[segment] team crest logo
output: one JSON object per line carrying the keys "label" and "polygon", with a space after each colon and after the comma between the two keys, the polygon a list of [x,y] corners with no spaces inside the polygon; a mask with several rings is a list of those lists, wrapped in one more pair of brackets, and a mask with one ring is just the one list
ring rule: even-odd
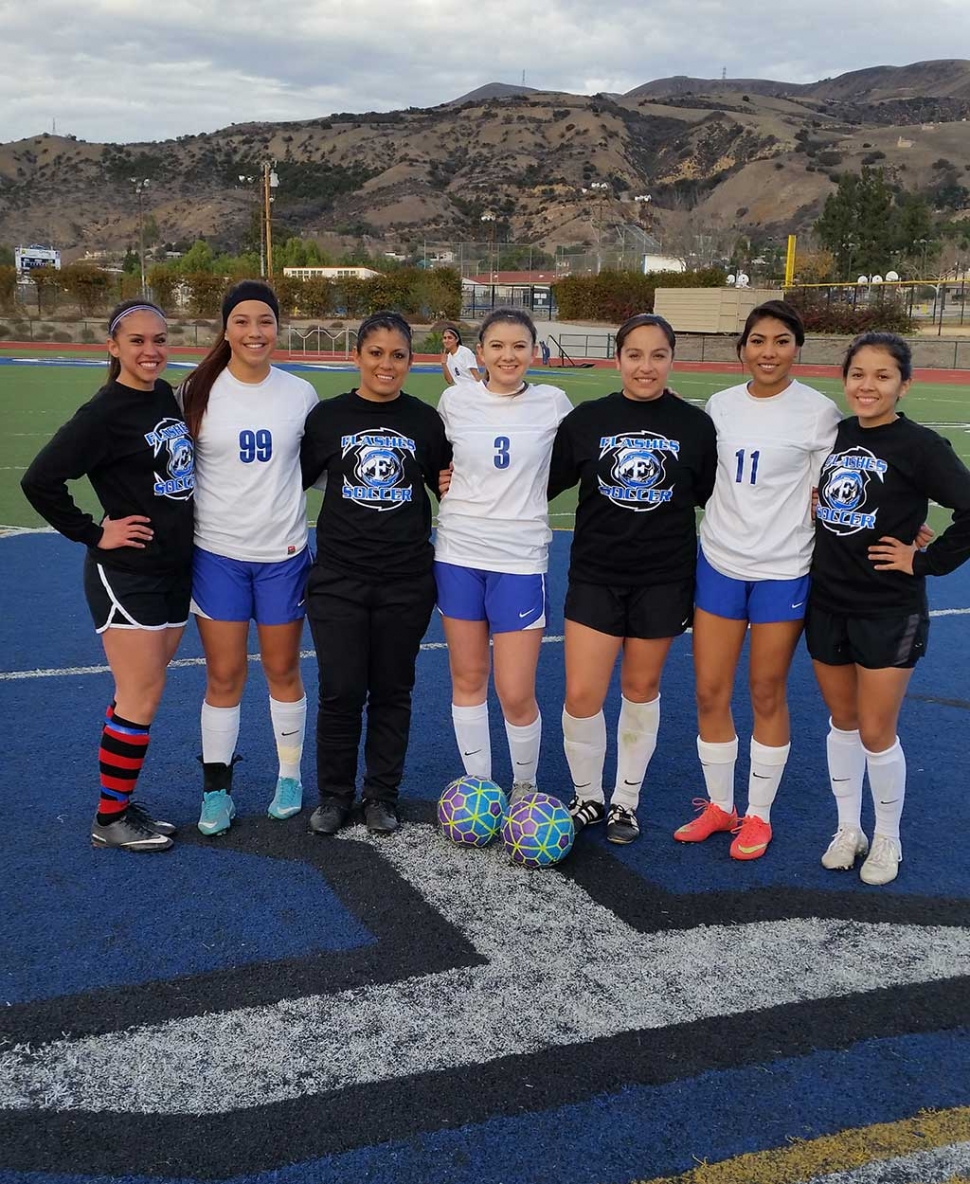
{"label": "team crest logo", "polygon": [[850,535],[865,529],[875,529],[877,512],[875,508],[866,511],[870,483],[875,476],[882,483],[887,465],[866,449],[855,447],[845,452],[830,455],[824,463],[820,479],[817,518],[828,530],[840,535]]}
{"label": "team crest logo", "polygon": [[156,468],[155,475],[154,494],[176,500],[189,500],[194,494],[194,446],[183,421],[172,418],[165,418],[159,422],[153,430],[145,434],[146,441],[152,447],[156,463],[161,459],[162,473]]}
{"label": "team crest logo", "polygon": [[354,456],[352,476],[344,475],[342,494],[344,498],[380,511],[393,509],[412,500],[413,490],[406,474],[405,463],[408,456],[414,459],[416,448],[414,441],[389,429],[381,428],[343,437],[341,442],[343,458]]}
{"label": "team crest logo", "polygon": [[667,480],[665,457],[679,454],[679,442],[640,432],[629,434],[602,438],[600,458],[609,462],[609,480],[599,477],[599,491],[616,504],[638,511],[651,510],[672,499],[673,486],[665,487]]}

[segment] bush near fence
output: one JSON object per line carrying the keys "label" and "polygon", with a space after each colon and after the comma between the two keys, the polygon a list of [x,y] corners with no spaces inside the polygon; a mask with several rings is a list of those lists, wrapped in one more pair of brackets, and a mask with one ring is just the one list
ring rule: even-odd
{"label": "bush near fence", "polygon": [[785,299],[798,309],[807,332],[855,335],[866,331],[875,330],[905,335],[915,331],[916,325],[901,297],[893,289],[879,290],[876,298],[861,304],[852,303],[849,298],[832,300],[830,294],[814,289],[792,289],[785,292]]}
{"label": "bush near fence", "polygon": [[563,320],[596,320],[618,325],[636,313],[653,311],[655,290],[659,287],[723,287],[726,275],[720,268],[709,268],[696,271],[651,273],[605,270],[593,275],[568,276],[556,282],[555,292],[559,318]]}
{"label": "bush near fence", "polygon": [[[308,318],[323,317],[336,313],[356,320],[382,309],[391,309],[426,322],[461,315],[461,275],[452,268],[408,268],[368,278],[344,277],[334,280],[316,278],[304,281],[292,276],[275,275],[272,280],[283,315]],[[13,267],[0,267],[0,311],[12,317],[18,309],[18,297],[24,310],[33,307],[38,316],[68,321],[70,312],[85,318],[103,315],[120,300],[139,294],[141,276],[112,273],[79,262],[59,271],[52,268],[35,268],[31,285],[19,291]],[[150,296],[168,314],[213,318],[219,315],[223,294],[239,279],[202,270],[184,274],[156,265],[146,275]]]}

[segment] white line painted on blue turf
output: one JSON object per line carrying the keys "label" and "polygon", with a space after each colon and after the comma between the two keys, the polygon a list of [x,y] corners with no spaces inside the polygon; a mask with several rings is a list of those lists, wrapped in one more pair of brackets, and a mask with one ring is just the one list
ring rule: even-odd
{"label": "white line painted on blue turf", "polygon": [[[331,841],[366,843],[457,929],[485,960],[483,965],[454,968],[388,983],[363,984],[328,995],[310,995],[72,1039],[69,1034],[42,1046],[19,1045],[0,1051],[0,1107],[33,1111],[213,1115],[417,1075],[447,1071],[641,1030],[656,1030],[722,1016],[749,1014],[753,1023],[762,1009],[851,996],[908,984],[948,981],[970,972],[970,927],[860,922],[847,919],[791,918],[641,934],[565,876],[526,873],[510,865],[500,845],[482,850],[461,850],[422,824],[409,824],[390,840],[373,838],[360,825]],[[305,918],[308,936],[319,922]]]}
{"label": "white line painted on blue turf", "polygon": [[[87,675],[96,675],[108,673],[111,669],[106,665],[80,667],[54,668],[0,672],[0,681],[14,681]],[[169,669],[187,668],[205,666],[205,660],[202,656],[197,658],[175,659],[169,665]],[[931,618],[970,615],[970,608],[933,609],[929,614]],[[446,642],[425,642],[419,647],[423,651],[446,650]],[[542,638],[542,644],[558,644],[564,641],[564,635],[549,635]],[[317,657],[314,649],[300,651],[300,659],[309,659]],[[247,658],[249,663],[260,663],[260,654],[248,654]],[[685,632],[689,635],[693,631],[689,629]]]}
{"label": "white line painted on blue turf", "polygon": [[[0,681],[12,681],[85,675],[97,675],[110,672],[110,667],[106,665],[0,672]],[[200,667],[205,665],[205,660],[202,656],[196,658],[176,659],[170,662],[168,669]],[[423,651],[435,651],[447,649],[446,642],[425,642],[419,647]],[[564,641],[563,635],[549,635],[542,638],[543,644],[560,643]],[[300,651],[300,659],[311,659],[317,657],[314,649]],[[248,654],[247,658],[249,663],[260,663],[260,654]],[[970,613],[970,609],[962,611]]]}

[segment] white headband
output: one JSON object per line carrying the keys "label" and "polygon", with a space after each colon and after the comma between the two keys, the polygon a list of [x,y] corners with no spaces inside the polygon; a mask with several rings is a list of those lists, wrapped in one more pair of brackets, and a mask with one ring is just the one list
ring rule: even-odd
{"label": "white headband", "polygon": [[138,304],[130,307],[117,314],[110,323],[108,332],[109,336],[113,336],[119,323],[129,315],[136,312],[145,311],[151,312],[155,314],[165,321],[164,316],[159,309],[152,305],[146,304]]}

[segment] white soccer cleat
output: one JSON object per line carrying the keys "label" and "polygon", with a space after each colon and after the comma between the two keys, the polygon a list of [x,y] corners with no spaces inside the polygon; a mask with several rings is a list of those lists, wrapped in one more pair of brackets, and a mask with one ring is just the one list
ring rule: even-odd
{"label": "white soccer cleat", "polygon": [[878,834],[874,834],[871,851],[860,869],[860,877],[863,882],[872,885],[882,885],[893,881],[898,873],[898,865],[902,860],[901,844],[898,840]]}
{"label": "white soccer cleat", "polygon": [[850,870],[854,865],[857,857],[865,855],[869,849],[868,839],[861,829],[852,827],[838,830],[821,858],[822,866],[829,870]]}

